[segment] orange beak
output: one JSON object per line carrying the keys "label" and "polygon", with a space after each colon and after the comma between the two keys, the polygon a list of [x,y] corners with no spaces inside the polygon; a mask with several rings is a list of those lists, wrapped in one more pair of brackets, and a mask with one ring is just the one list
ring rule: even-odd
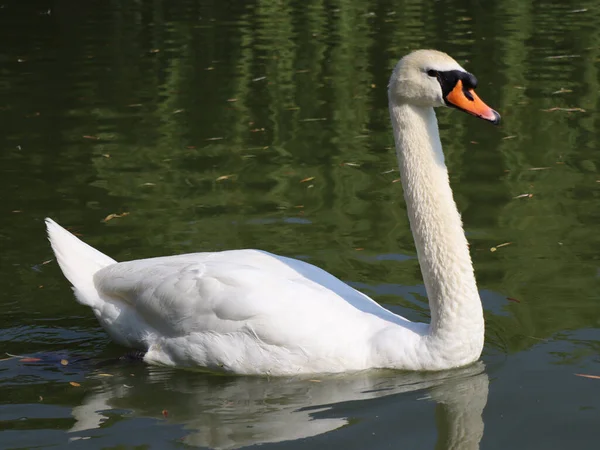
{"label": "orange beak", "polygon": [[446,97],[446,101],[451,105],[470,114],[496,124],[498,124],[500,120],[500,115],[488,106],[478,97],[473,89],[464,90],[462,80],[458,80],[454,88]]}

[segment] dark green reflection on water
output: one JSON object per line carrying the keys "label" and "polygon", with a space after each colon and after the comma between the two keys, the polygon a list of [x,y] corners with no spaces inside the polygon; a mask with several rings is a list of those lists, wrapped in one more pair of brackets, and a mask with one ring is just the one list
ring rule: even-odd
{"label": "dark green reflection on water", "polygon": [[[595,431],[591,419],[600,403],[584,393],[596,386],[572,373],[600,374],[598,355],[600,220],[598,157],[598,61],[600,49],[600,12],[594,2],[469,1],[309,1],[201,2],[197,1],[81,2],[60,0],[29,2],[6,1],[0,10],[0,190],[3,199],[0,214],[1,350],[19,354],[56,351],[95,357],[108,343],[88,309],[76,304],[56,266],[42,263],[52,257],[40,222],[47,214],[82,234],[87,241],[119,260],[194,251],[254,247],[311,260],[414,320],[427,320],[426,300],[397,178],[387,108],[386,83],[397,58],[414,48],[432,47],[447,51],[480,79],[479,95],[503,114],[502,127],[495,128],[452,110],[437,113],[456,199],[464,218],[487,317],[488,332],[484,359],[492,376],[482,447],[560,448],[557,437],[586,444]],[[24,366],[0,361],[0,430],[23,429],[32,445],[43,445],[52,428],[59,434],[72,427],[71,408],[85,403],[84,394],[65,387],[70,375],[46,367]],[[343,444],[377,426],[376,416],[399,402],[405,415],[423,411],[415,396],[388,396],[356,409],[334,408],[350,424],[318,441],[297,441],[289,446]],[[394,441],[394,431],[418,448],[436,445],[433,414],[402,432],[387,422],[373,448]],[[161,418],[134,404],[120,405],[133,413],[105,423],[106,433],[118,443],[128,426],[141,430],[153,425],[137,417]],[[538,402],[544,403],[546,428],[572,418],[571,429],[559,425],[552,440],[537,421],[529,422],[525,439],[517,426],[536,414]],[[36,413],[40,395],[47,399],[58,422],[43,422]],[[176,425],[151,439],[169,446],[179,437]],[[127,216],[102,223],[107,214],[129,212]],[[141,392],[150,392],[153,384],[145,380]],[[163,382],[177,384],[177,374]]]}

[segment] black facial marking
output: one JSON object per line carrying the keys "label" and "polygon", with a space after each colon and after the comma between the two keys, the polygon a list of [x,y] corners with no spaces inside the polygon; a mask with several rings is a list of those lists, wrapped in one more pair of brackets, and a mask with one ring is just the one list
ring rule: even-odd
{"label": "black facial marking", "polygon": [[447,71],[438,71],[430,70],[427,72],[431,77],[430,72],[435,72],[437,78],[442,89],[444,99],[454,88],[460,79],[462,82],[464,95],[470,100],[474,100],[468,90],[475,89],[477,86],[477,78],[470,73],[457,70]]}

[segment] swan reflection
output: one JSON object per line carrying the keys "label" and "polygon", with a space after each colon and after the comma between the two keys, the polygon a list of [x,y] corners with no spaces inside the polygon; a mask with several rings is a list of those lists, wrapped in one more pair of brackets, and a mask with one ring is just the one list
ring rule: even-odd
{"label": "swan reflection", "polygon": [[[110,376],[98,374],[98,384],[72,412],[76,422],[70,430],[73,439],[85,438],[95,429],[109,428],[113,422],[107,419],[117,411],[131,411],[134,416],[162,418],[164,412],[166,423],[181,426],[186,432],[182,440],[186,445],[222,449],[231,449],[248,445],[280,442],[315,436],[350,425],[352,417],[345,413],[349,402],[358,402],[359,410],[368,412],[373,399],[388,397],[388,404],[400,401],[395,395],[424,390],[425,398],[436,402],[437,449],[477,449],[483,434],[482,414],[488,396],[488,377],[481,362],[458,370],[434,373],[365,372],[350,375],[322,376],[310,379],[286,378],[228,377],[185,372],[153,367],[139,367],[133,374],[131,367],[110,370]],[[396,429],[400,416],[382,418],[390,421],[390,429]]]}

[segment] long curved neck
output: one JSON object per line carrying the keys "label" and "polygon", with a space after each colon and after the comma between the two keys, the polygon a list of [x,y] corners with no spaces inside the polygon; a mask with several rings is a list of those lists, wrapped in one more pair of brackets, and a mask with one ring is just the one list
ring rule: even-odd
{"label": "long curved neck", "polygon": [[436,117],[432,107],[420,107],[404,104],[399,105],[389,102],[401,179],[407,210],[428,297],[431,311],[430,336],[463,346],[463,351],[480,352],[483,344],[484,324],[482,307],[477,288],[467,242],[459,213],[454,202],[441,145]]}

